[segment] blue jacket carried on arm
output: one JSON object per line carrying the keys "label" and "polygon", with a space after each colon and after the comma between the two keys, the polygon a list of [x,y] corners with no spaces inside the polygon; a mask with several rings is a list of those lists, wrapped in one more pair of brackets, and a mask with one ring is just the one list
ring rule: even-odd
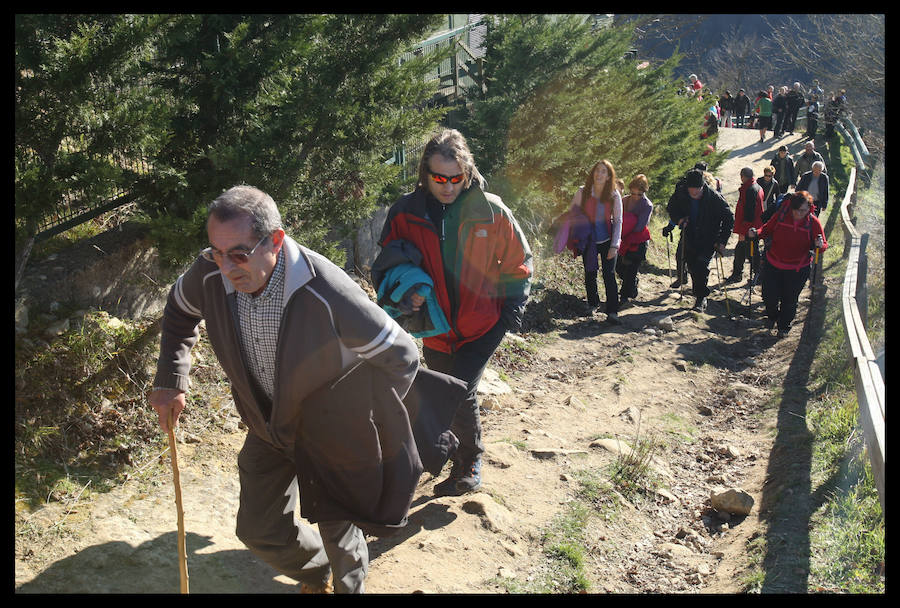
{"label": "blue jacket carried on arm", "polygon": [[[446,333],[451,329],[437,301],[432,278],[421,268],[411,263],[404,263],[392,267],[384,272],[384,276],[379,285],[377,296],[379,305],[405,330],[415,337],[423,338]],[[418,311],[413,312],[410,297],[414,292],[423,297],[425,301]]]}

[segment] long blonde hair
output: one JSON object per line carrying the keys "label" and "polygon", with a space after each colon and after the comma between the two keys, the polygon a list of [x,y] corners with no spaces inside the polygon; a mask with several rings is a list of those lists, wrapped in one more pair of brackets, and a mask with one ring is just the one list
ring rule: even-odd
{"label": "long blonde hair", "polygon": [[607,202],[611,203],[613,199],[612,192],[615,186],[616,179],[616,173],[611,163],[608,160],[604,159],[597,162],[590,170],[587,174],[583,191],[581,205],[584,206],[584,204],[591,195],[594,181],[594,172],[599,165],[604,165],[608,173],[608,178],[601,193],[597,193],[596,197],[599,202]]}

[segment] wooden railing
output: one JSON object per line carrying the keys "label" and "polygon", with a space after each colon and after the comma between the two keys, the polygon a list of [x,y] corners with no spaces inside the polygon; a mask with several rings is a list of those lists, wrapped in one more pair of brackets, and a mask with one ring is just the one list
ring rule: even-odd
{"label": "wooden railing", "polygon": [[885,505],[885,429],[884,380],[866,333],[866,320],[864,314],[867,295],[865,272],[859,269],[865,267],[865,246],[868,235],[861,235],[853,222],[853,209],[855,198],[857,171],[855,166],[851,171],[848,187],[841,206],[842,221],[845,234],[844,253],[847,263],[841,297],[845,332],[853,364],[860,420],[864,433],[874,478],[883,510]]}

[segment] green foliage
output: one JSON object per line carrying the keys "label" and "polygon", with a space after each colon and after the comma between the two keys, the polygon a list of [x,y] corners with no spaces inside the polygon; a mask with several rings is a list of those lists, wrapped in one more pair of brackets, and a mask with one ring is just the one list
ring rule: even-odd
{"label": "green foliage", "polygon": [[[100,201],[116,187],[134,187],[146,214],[174,232],[194,225],[195,214],[226,188],[245,182],[269,192],[280,205],[290,232],[311,246],[319,245],[337,255],[333,241],[395,193],[389,189],[399,169],[384,162],[400,142],[419,139],[434,126],[444,110],[424,107],[436,86],[423,76],[441,57],[433,54],[400,64],[400,56],[440,23],[441,15],[340,14],[314,15],[177,14],[173,15],[20,15],[16,17],[16,216],[23,234],[33,234],[38,221],[68,193],[88,201]],[[149,175],[140,179],[131,167],[136,159],[146,159]],[[199,234],[191,228],[181,238],[192,239]],[[195,250],[203,241],[185,246]]]}
{"label": "green foliage", "polygon": [[48,499],[48,493],[59,492],[71,475],[91,479],[94,490],[108,487],[111,480],[109,469],[129,465],[153,444],[158,435],[158,428],[146,405],[146,393],[150,379],[145,362],[157,346],[159,323],[126,321],[112,317],[102,311],[93,311],[49,345],[31,336],[17,341],[15,352],[15,457],[17,498],[33,507]]}
{"label": "green foliage", "polygon": [[810,581],[815,590],[852,593],[885,593],[885,523],[874,481],[869,468],[862,480],[847,491],[835,496],[826,506],[823,512],[814,518],[815,526],[811,535],[815,549],[811,560]]}
{"label": "green foliage", "polygon": [[66,196],[84,200],[110,195],[116,188],[131,184],[133,176],[127,166],[140,156],[139,147],[150,144],[160,131],[164,107],[149,96],[140,82],[143,61],[149,56],[153,40],[161,19],[153,16],[115,15],[19,15],[15,19],[15,208],[17,224],[32,235],[40,218]]}
{"label": "green foliage", "polygon": [[397,169],[383,162],[399,142],[419,137],[433,126],[441,111],[418,109],[434,89],[423,77],[431,59],[416,60],[397,67],[400,53],[425,36],[439,17],[435,15],[195,15],[178,17],[164,36],[151,75],[156,86],[171,90],[177,103],[171,118],[172,137],[161,151],[156,164],[185,179],[185,185],[153,198],[158,209],[186,218],[225,189],[243,182],[267,191],[278,202],[291,233],[303,232],[306,244],[327,243],[324,232],[355,225],[372,210],[383,188],[394,179]]}
{"label": "green foliage", "polygon": [[627,183],[639,172],[648,176],[652,193],[669,191],[677,179],[699,159],[706,142],[699,137],[706,108],[703,103],[677,94],[671,76],[677,56],[658,66],[638,70],[632,61],[621,59],[630,46],[630,32],[617,27],[594,31],[578,16],[551,17],[531,15],[501,18],[489,34],[488,64],[492,69],[488,95],[475,103],[467,129],[472,135],[477,160],[489,177],[491,188],[506,200],[527,232],[534,234],[546,227],[550,219],[564,209],[594,163],[605,157]]}

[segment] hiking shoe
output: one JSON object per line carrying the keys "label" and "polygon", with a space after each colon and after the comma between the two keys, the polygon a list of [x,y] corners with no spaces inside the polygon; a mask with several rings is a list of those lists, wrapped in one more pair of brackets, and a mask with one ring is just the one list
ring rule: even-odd
{"label": "hiking shoe", "polygon": [[737,283],[741,281],[743,276],[739,275],[731,275],[726,279],[726,283]]}
{"label": "hiking shoe", "polygon": [[460,462],[453,461],[452,467],[448,477],[434,486],[434,494],[437,496],[446,496],[459,495],[457,488],[457,483],[463,476],[465,469]]}
{"label": "hiking shoe", "polygon": [[779,338],[783,338],[787,336],[788,336],[790,330],[788,329],[781,329],[779,328],[777,332],[777,337]]}
{"label": "hiking shoe", "polygon": [[701,312],[705,312],[707,304],[706,297],[702,297],[697,299],[694,306],[693,305],[693,310]]}
{"label": "hiking shoe", "polygon": [[765,328],[768,330],[773,330],[776,324],[776,319],[766,318],[764,322]]}
{"label": "hiking shoe", "polygon": [[682,285],[682,281],[680,279],[676,279],[670,286],[672,288],[676,288],[681,286]]}
{"label": "hiking shoe", "polygon": [[325,582],[319,585],[313,585],[306,583],[302,583],[300,587],[300,594],[333,594],[334,592],[331,576],[329,576],[329,579]]}
{"label": "hiking shoe", "polygon": [[615,325],[621,325],[621,322],[622,323],[617,314],[613,313],[607,315],[606,320],[609,323]]}
{"label": "hiking shoe", "polygon": [[463,476],[456,481],[456,488],[459,494],[475,491],[479,489],[481,485],[481,470],[482,462],[480,454],[469,466],[465,467]]}

